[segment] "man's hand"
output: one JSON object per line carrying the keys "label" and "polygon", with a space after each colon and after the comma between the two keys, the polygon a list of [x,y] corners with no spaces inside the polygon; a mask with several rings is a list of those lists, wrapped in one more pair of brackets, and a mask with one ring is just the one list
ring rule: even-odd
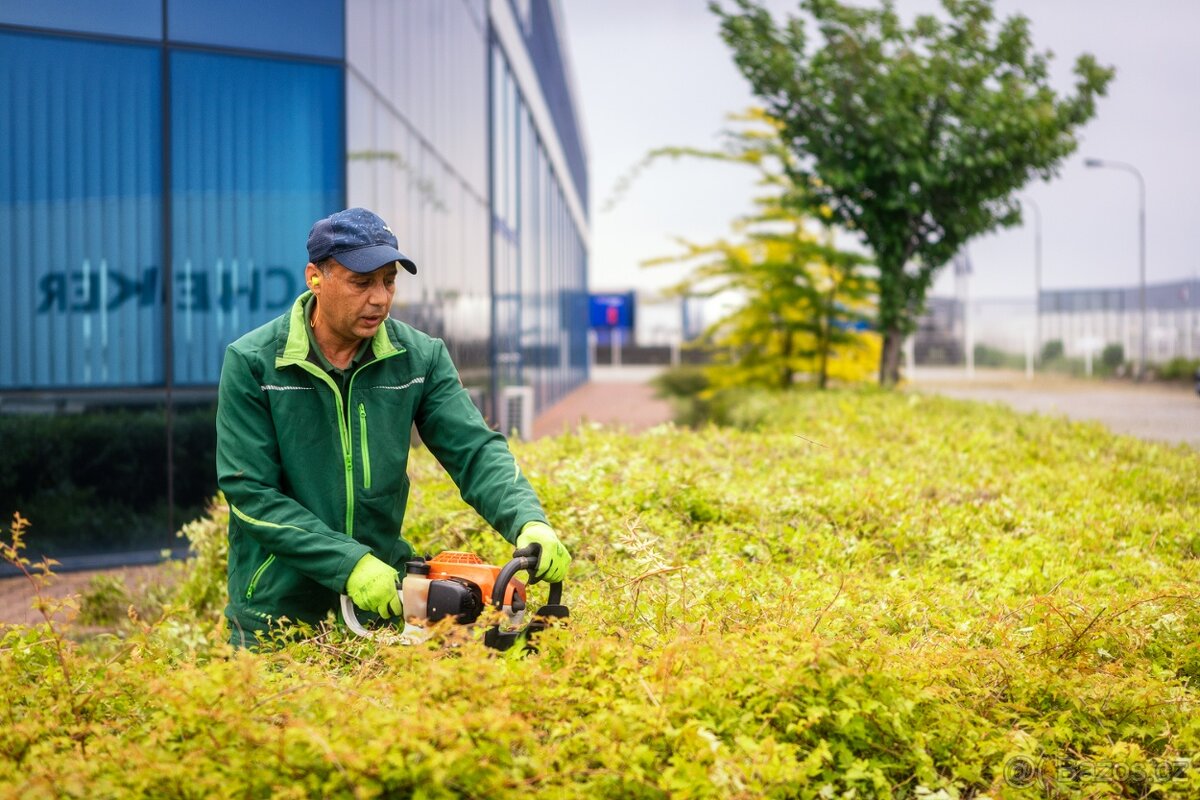
{"label": "man's hand", "polygon": [[540,555],[533,581],[544,580],[550,583],[560,583],[565,577],[572,558],[551,527],[544,522],[528,522],[522,529],[516,542],[518,549],[534,544],[540,545]]}
{"label": "man's hand", "polygon": [[401,616],[403,611],[402,601],[399,591],[399,572],[373,555],[369,553],[360,559],[350,574],[346,586],[346,592],[357,607],[374,612],[384,619]]}

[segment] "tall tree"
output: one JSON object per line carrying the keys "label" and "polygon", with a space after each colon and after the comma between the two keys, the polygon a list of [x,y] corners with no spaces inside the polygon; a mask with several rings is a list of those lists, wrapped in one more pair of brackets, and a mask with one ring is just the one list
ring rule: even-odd
{"label": "tall tree", "polygon": [[722,36],[733,52],[735,61],[771,114],[783,122],[785,138],[798,157],[791,166],[809,190],[799,196],[813,208],[829,208],[836,223],[859,233],[874,253],[879,281],[878,326],[885,337],[878,375],[883,385],[898,381],[902,341],[913,330],[936,272],[974,236],[1020,222],[1020,207],[1012,195],[1035,176],[1048,180],[1077,145],[1077,130],[1095,115],[1096,98],[1103,95],[1114,73],[1086,53],[1076,60],[1074,93],[1062,97],[1049,86],[1047,70],[1050,54],[1033,50],[1028,19],[1018,15],[997,23],[992,0],[942,0],[944,19],[925,14],[905,28],[890,0],[871,10],[832,0],[801,0],[800,9],[815,22],[821,38],[811,45],[804,17],[790,17],[780,26],[756,0],[734,0],[733,11],[714,0],[708,6],[720,19]]}
{"label": "tall tree", "polygon": [[722,240],[702,245],[682,241],[683,253],[645,262],[650,265],[674,262],[693,263],[693,270],[670,291],[681,295],[708,296],[729,292],[740,297],[740,304],[708,328],[705,336],[717,349],[719,360],[708,370],[710,383],[716,388],[732,385],[755,384],[787,389],[795,383],[797,373],[813,375],[819,388],[825,388],[831,373],[846,379],[862,379],[860,354],[873,351],[871,337],[856,330],[872,309],[874,283],[860,269],[868,260],[859,254],[837,250],[827,228],[818,233],[809,230],[815,220],[805,213],[797,196],[805,187],[795,185],[785,164],[795,157],[780,137],[781,124],[758,109],[730,118],[745,125],[738,130],[726,130],[722,149],[662,148],[651,152],[618,187],[618,193],[625,191],[642,169],[657,159],[691,157],[749,165],[757,171],[762,192],[754,201],[756,211],[734,222],[737,241]]}

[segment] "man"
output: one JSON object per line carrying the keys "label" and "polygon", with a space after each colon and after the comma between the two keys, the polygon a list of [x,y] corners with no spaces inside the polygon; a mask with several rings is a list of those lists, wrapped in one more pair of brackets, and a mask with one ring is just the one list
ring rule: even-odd
{"label": "man", "polygon": [[443,342],[389,317],[399,266],[415,276],[416,264],[399,251],[396,237],[377,215],[356,207],[316,221],[308,237],[307,290],[283,316],[241,337],[227,348],[221,374],[217,418],[217,474],[230,510],[227,616],[234,645],[253,646],[257,636],[285,621],[316,623],[324,619],[345,592],[357,606],[386,618],[403,617],[396,570],[413,555],[413,547],[400,536],[409,490],[406,470],[412,426],[459,487],[462,497],[504,537],[518,546],[541,545],[535,580],[562,581],[570,560],[501,434],[489,429],[463,387]]}

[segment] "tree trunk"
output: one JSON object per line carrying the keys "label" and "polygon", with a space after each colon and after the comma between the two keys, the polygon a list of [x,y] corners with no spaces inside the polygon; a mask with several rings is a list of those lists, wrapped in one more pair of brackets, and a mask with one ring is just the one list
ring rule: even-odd
{"label": "tree trunk", "polygon": [[794,378],[790,363],[794,346],[792,331],[786,330],[783,332],[781,375],[780,373],[781,387],[784,390],[789,390],[794,382]]}
{"label": "tree trunk", "polygon": [[890,327],[885,331],[880,364],[879,380],[880,386],[891,387],[898,383],[900,375],[900,363],[902,350],[905,336],[900,328]]}

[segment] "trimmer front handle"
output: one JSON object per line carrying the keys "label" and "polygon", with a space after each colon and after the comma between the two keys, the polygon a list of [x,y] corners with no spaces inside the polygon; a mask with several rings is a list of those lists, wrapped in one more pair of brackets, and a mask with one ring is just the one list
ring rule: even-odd
{"label": "trimmer front handle", "polygon": [[[569,610],[562,602],[562,581],[549,584],[548,602],[537,611],[529,623],[523,629],[511,631],[501,631],[497,624],[486,631],[484,641],[487,646],[500,650],[508,650],[520,640],[525,639],[525,648],[534,653],[537,649],[529,643],[528,638],[547,627],[547,618],[569,619]],[[497,609],[501,608],[508,584],[518,572],[528,572],[532,584],[540,558],[540,544],[531,544],[514,552],[512,560],[503,566],[497,576],[493,589],[493,604]]]}

